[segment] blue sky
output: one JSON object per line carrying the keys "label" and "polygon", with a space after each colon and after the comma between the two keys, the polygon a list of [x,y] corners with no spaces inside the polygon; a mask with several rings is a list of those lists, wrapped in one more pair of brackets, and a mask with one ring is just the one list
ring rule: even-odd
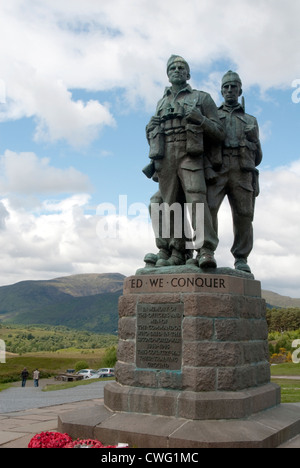
{"label": "blue sky", "polygon": [[[44,279],[79,273],[116,272],[130,275],[143,265],[144,254],[155,249],[152,231],[146,216],[150,197],[156,190],[156,184],[140,172],[147,163],[148,145],[145,136],[145,128],[167,83],[166,63],[171,54],[181,54],[191,65],[191,86],[211,93],[217,105],[221,104],[220,79],[229,68],[237,71],[242,79],[247,112],[258,117],[264,157],[260,168],[261,194],[257,200],[255,218],[255,243],[249,262],[254,274],[262,283],[262,288],[300,298],[300,192],[300,105],[297,90],[300,86],[300,32],[298,24],[300,4],[294,0],[201,0],[185,0],[183,13],[180,0],[112,0],[108,2],[101,0],[11,0],[0,4],[0,32],[2,47],[0,53],[0,286],[28,279]],[[216,253],[219,266],[234,266],[231,254],[232,230],[231,214],[225,201],[220,214],[220,245]],[[99,234],[99,216],[104,204],[110,204],[112,226],[120,225],[116,238],[103,240]],[[120,196],[123,202],[122,217],[118,219]]]}

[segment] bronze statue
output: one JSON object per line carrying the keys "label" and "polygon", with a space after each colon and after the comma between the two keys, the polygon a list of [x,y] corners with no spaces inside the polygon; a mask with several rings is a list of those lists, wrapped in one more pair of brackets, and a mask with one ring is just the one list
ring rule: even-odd
{"label": "bronze statue", "polygon": [[[218,239],[207,202],[207,190],[204,169],[206,165],[217,170],[221,164],[220,142],[224,139],[224,131],[219,119],[216,105],[208,93],[192,89],[187,82],[190,78],[190,69],[188,63],[180,56],[172,55],[167,64],[167,73],[171,86],[166,88],[164,95],[158,102],[155,115],[151,119],[146,128],[147,137],[150,147],[150,155],[151,163],[143,170],[148,177],[155,176],[160,188],[151,201],[163,202],[166,206],[171,207],[178,202],[182,207],[186,204],[192,207],[191,214],[191,223],[194,233],[197,229],[196,222],[196,207],[199,203],[204,205],[204,234],[201,245],[194,245],[197,253],[196,262],[200,268],[216,267],[214,253],[218,244]],[[170,218],[170,234],[167,238],[160,235],[156,235],[156,243],[159,250],[158,254],[148,254],[145,258],[146,265],[152,264],[157,266],[184,265],[187,259],[191,257],[191,251],[186,248],[186,233],[178,217],[176,221],[181,227],[179,232],[174,219]]]}
{"label": "bronze statue", "polygon": [[259,137],[259,130],[256,118],[246,113],[243,105],[238,102],[239,98],[242,94],[242,83],[238,74],[229,70],[222,79],[221,92],[225,102],[218,109],[219,117],[224,127],[226,136],[222,148],[222,168],[216,172],[211,167],[207,169],[206,177],[208,184],[207,197],[215,231],[218,232],[218,212],[222,202],[227,194],[231,208],[233,220],[234,240],[231,251],[235,259],[235,269],[251,273],[247,260],[253,246],[253,224],[255,198],[259,193],[258,172],[256,168],[262,160],[262,152]]}

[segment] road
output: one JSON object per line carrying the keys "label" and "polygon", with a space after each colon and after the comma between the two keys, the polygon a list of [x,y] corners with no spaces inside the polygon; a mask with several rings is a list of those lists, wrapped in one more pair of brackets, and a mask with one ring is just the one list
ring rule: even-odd
{"label": "road", "polygon": [[99,399],[103,398],[104,394],[104,387],[107,382],[105,381],[99,381],[86,385],[81,385],[68,389],[43,392],[42,389],[46,382],[54,383],[49,379],[48,381],[42,381],[39,387],[35,388],[32,381],[28,381],[25,388],[21,388],[21,384],[0,392],[0,414],[3,414],[37,408],[41,408],[80,401]]}

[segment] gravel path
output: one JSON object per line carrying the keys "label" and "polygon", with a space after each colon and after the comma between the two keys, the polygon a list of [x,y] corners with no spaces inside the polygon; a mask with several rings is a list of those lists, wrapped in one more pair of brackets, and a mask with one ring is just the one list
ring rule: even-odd
{"label": "gravel path", "polygon": [[103,381],[75,387],[68,389],[44,392],[42,391],[43,385],[37,388],[33,387],[32,382],[28,382],[25,388],[20,387],[12,387],[4,391],[0,392],[0,414],[10,413],[12,412],[58,405],[68,403],[87,400],[100,399],[104,397],[104,387],[107,382]]}

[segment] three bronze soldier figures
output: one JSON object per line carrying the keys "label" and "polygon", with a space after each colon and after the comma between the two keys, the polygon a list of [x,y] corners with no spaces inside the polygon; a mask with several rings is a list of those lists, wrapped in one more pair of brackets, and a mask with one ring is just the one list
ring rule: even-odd
{"label": "three bronze soldier figures", "polygon": [[[238,74],[230,70],[222,78],[221,91],[225,102],[218,108],[208,93],[192,89],[187,82],[190,78],[190,69],[188,63],[180,56],[172,55],[167,64],[167,73],[171,86],[166,88],[163,97],[159,100],[155,114],[145,129],[150,148],[150,163],[143,172],[158,183],[158,190],[151,199],[150,213],[158,250],[158,254],[146,254],[145,259],[146,265],[165,266],[175,266],[190,263],[197,264],[201,269],[216,268],[217,264],[214,255],[218,245],[218,211],[226,195],[232,212],[234,240],[231,250],[234,259],[235,269],[251,273],[248,263],[248,257],[253,247],[253,223],[255,199],[259,193],[258,174],[257,167],[262,160],[262,156],[257,119],[246,113],[243,105],[239,103],[239,98],[242,94],[242,83]],[[186,214],[189,218],[190,226],[186,219]],[[200,205],[203,211],[197,210]],[[176,210],[176,206],[182,209]]]}

